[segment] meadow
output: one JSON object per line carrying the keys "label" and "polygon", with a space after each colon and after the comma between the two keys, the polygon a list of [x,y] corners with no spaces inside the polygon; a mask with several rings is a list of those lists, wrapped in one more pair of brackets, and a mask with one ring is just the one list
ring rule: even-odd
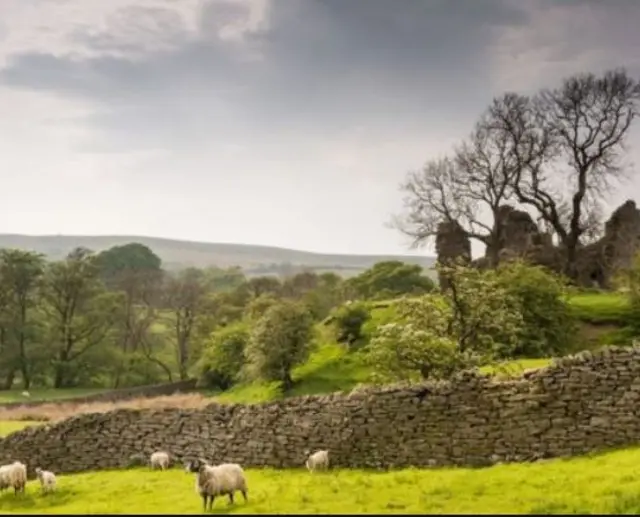
{"label": "meadow", "polygon": [[[297,513],[309,514],[370,513],[453,513],[470,514],[493,513],[539,513],[543,514],[592,513],[640,513],[640,476],[636,475],[640,448],[562,460],[548,460],[531,464],[500,465],[482,469],[409,469],[385,472],[353,470],[336,470],[312,475],[304,470],[251,469],[247,471],[250,489],[249,502],[245,505],[240,496],[231,507],[225,498],[216,501],[214,513],[268,514]],[[201,502],[194,490],[194,479],[179,467],[163,473],[142,468],[122,471],[91,472],[59,476],[59,491],[43,497],[36,482],[30,481],[25,495],[15,497],[9,491],[0,495],[0,512],[64,514],[85,513],[174,513],[201,514]],[[40,400],[44,403],[36,407],[0,408],[0,437],[30,425],[41,425],[45,420],[56,421],[82,412],[107,411],[119,408],[202,407],[211,402],[252,403],[278,399],[283,396],[277,383],[252,383],[237,386],[224,393],[200,392],[172,396],[114,402],[75,403],[72,398],[89,394],[90,390],[41,390],[31,392],[31,400]],[[358,354],[325,339],[307,362],[294,370],[295,385],[289,396],[347,391],[367,381],[369,373]],[[571,306],[581,321],[590,327],[619,329],[624,323],[629,307],[621,294],[587,294],[572,295]],[[501,377],[519,376],[525,370],[550,365],[551,358],[518,360],[482,369]],[[374,318],[385,319],[389,314],[389,305],[379,304]],[[17,391],[2,394],[0,402],[20,400],[21,394]]]}
{"label": "meadow", "polygon": [[[444,469],[408,469],[385,472],[353,470],[331,470],[325,473],[310,474],[302,470],[248,469],[249,501],[245,504],[240,496],[232,507],[225,497],[215,501],[213,513],[268,514],[338,514],[342,513],[375,514],[490,514],[637,514],[640,510],[640,476],[636,473],[640,459],[640,449],[629,449],[565,460],[551,460],[530,464],[500,465],[483,469],[450,468]],[[202,512],[201,501],[194,491],[194,476],[178,468],[163,472],[140,468],[123,471],[108,471],[59,476],[57,493],[43,496],[36,481],[29,481],[25,495],[15,496],[7,491],[0,495],[0,509],[9,513],[85,514],[111,513],[116,514],[197,514]]]}

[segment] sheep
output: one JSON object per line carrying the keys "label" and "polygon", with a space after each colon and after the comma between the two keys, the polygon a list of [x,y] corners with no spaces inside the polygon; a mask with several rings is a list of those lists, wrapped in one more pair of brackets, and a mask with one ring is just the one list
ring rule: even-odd
{"label": "sheep", "polygon": [[50,492],[55,490],[56,484],[56,477],[54,473],[49,471],[43,470],[39,468],[35,468],[35,472],[40,482],[43,492]]}
{"label": "sheep", "polygon": [[159,468],[162,470],[169,469],[170,459],[168,452],[158,451],[151,454],[150,459],[150,465],[152,469]]}
{"label": "sheep", "polygon": [[329,468],[329,452],[326,450],[321,450],[313,453],[314,454],[309,455],[305,463],[308,470],[312,473],[317,470],[323,470]]}
{"label": "sheep", "polygon": [[228,495],[230,504],[234,504],[234,491],[241,491],[244,501],[248,501],[247,491],[248,492],[247,484],[243,469],[238,464],[230,463],[212,466],[202,459],[197,459],[191,461],[186,464],[185,469],[187,472],[196,473],[196,492],[203,498],[203,510],[207,511],[207,500],[209,501],[208,508],[211,512],[215,497],[219,496]]}
{"label": "sheep", "polygon": [[14,495],[20,492],[24,492],[27,478],[26,466],[19,461],[15,461],[14,463],[8,465],[0,466],[0,491],[10,487],[14,487]]}
{"label": "sheep", "polygon": [[10,487],[9,471],[11,470],[11,465],[3,465],[1,466],[0,467],[0,491],[2,491]]}

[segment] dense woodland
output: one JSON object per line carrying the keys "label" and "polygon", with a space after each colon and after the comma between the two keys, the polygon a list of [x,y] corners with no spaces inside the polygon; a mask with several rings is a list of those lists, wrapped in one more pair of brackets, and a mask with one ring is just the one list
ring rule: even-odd
{"label": "dense woodland", "polygon": [[280,310],[284,317],[299,314],[291,308],[300,307],[299,312],[313,322],[325,318],[333,307],[348,299],[391,297],[404,293],[419,294],[433,289],[433,282],[421,273],[421,267],[387,261],[346,282],[334,274],[301,273],[282,280],[273,276],[246,278],[239,269],[187,269],[177,272],[164,272],[160,259],[146,246],[132,242],[96,254],[86,249],[74,249],[64,260],[47,262],[41,254],[13,249],[0,250],[0,377],[3,389],[9,389],[18,383],[27,389],[33,386],[69,387],[80,386],[120,387],[189,378],[213,332],[222,328],[233,329],[236,322],[256,320],[277,302],[288,310]]}

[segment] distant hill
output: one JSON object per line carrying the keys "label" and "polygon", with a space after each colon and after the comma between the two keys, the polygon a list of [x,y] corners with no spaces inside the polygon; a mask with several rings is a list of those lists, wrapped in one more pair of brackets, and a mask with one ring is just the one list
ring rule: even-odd
{"label": "distant hill", "polygon": [[410,255],[356,255],[322,254],[275,247],[241,244],[195,242],[142,236],[83,236],[51,235],[35,236],[15,234],[0,234],[0,248],[15,248],[26,249],[42,253],[52,260],[64,258],[69,251],[78,246],[85,247],[98,252],[116,245],[136,242],[149,246],[162,260],[165,268],[175,270],[191,266],[198,267],[216,266],[221,267],[240,266],[247,275],[282,274],[294,273],[303,269],[312,270],[319,273],[332,271],[343,276],[352,276],[382,260],[397,260],[420,265],[427,271],[432,268],[435,262],[435,257]]}

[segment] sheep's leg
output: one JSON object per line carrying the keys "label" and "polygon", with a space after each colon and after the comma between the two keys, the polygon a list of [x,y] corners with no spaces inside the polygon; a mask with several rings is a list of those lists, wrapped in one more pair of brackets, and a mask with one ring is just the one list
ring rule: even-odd
{"label": "sheep's leg", "polygon": [[231,490],[228,494],[229,499],[229,503],[230,505],[234,504],[234,492],[232,491]]}
{"label": "sheep's leg", "polygon": [[248,490],[244,489],[242,490],[241,491],[241,492],[243,496],[245,502],[249,501],[248,500],[247,491]]}
{"label": "sheep's leg", "polygon": [[208,495],[204,494],[202,495],[203,501],[203,512],[206,512],[207,508],[207,503]]}
{"label": "sheep's leg", "polygon": [[212,511],[213,504],[215,497],[214,495],[210,495],[209,504],[209,511]]}

